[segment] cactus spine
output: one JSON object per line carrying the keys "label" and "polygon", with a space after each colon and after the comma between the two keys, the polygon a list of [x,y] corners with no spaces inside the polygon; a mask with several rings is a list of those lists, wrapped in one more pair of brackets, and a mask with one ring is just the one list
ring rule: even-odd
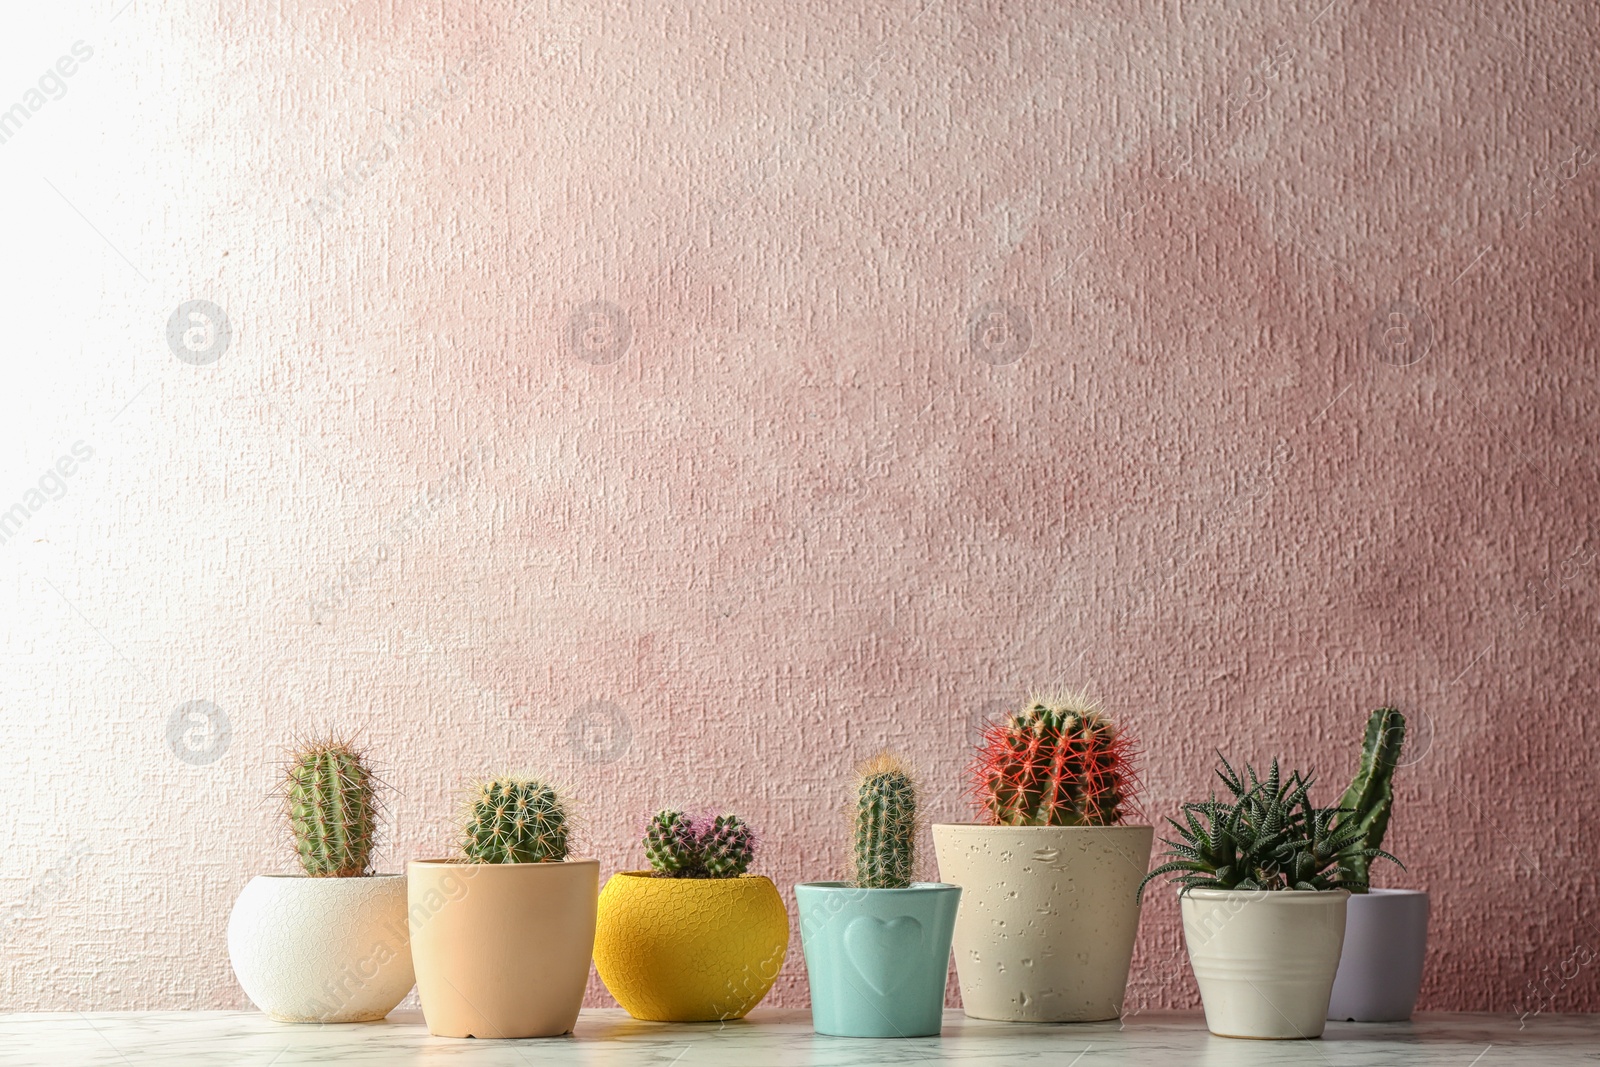
{"label": "cactus spine", "polygon": [[306,875],[313,877],[354,877],[368,874],[377,825],[376,781],[359,752],[348,742],[333,739],[302,744],[292,754],[283,790],[296,852]]}
{"label": "cactus spine", "polygon": [[1027,708],[987,728],[971,772],[971,793],[995,825],[1040,826],[1109,826],[1120,822],[1138,787],[1133,765],[1137,753],[1132,741],[1082,695],[1064,694],[1058,697],[1033,700]]}
{"label": "cactus spine", "polygon": [[677,810],[662,810],[652,818],[644,838],[646,854],[653,869],[659,876],[693,878],[729,878],[745,874],[753,858],[755,845],[753,831],[737,815],[718,815],[708,827],[697,828],[690,817]]}
{"label": "cactus spine", "polygon": [[1391,813],[1393,797],[1392,784],[1405,736],[1405,718],[1397,708],[1381,707],[1370,714],[1365,731],[1360,765],[1354,779],[1343,795],[1338,806],[1343,810],[1338,820],[1340,829],[1360,828],[1363,832],[1361,840],[1341,854],[1339,862],[1351,872],[1352,880],[1361,884],[1363,892],[1368,879],[1371,856],[1365,851],[1381,848]]}
{"label": "cactus spine", "polygon": [[898,757],[885,753],[868,762],[860,771],[855,822],[855,862],[854,885],[863,888],[907,888],[911,883],[914,862],[917,800],[916,788],[905,765]]}
{"label": "cactus spine", "polygon": [[463,830],[462,847],[468,861],[484,863],[558,862],[567,858],[569,829],[567,803],[554,788],[536,779],[504,777],[477,783],[470,797]]}

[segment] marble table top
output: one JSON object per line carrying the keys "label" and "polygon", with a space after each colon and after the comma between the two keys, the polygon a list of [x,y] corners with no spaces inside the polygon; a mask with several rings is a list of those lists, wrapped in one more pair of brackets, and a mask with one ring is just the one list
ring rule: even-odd
{"label": "marble table top", "polygon": [[1513,1063],[1554,1067],[1595,1063],[1600,1057],[1600,1016],[1533,1016],[1519,1027],[1518,1017],[1503,1015],[1422,1015],[1409,1024],[1330,1024],[1320,1041],[1247,1042],[1210,1036],[1198,1014],[1142,1014],[1119,1023],[1057,1025],[996,1023],[968,1019],[950,1010],[939,1038],[899,1040],[856,1040],[816,1036],[811,1030],[809,1011],[756,1010],[747,1021],[722,1024],[654,1024],[635,1021],[619,1010],[585,1010],[573,1035],[562,1038],[502,1042],[432,1038],[416,1012],[395,1012],[387,1022],[340,1025],[279,1024],[253,1012],[35,1013],[0,1015],[0,1064],[84,1067],[168,1064],[184,1067],[288,1067],[301,1064],[586,1065],[849,1067],[885,1064],[1044,1065],[1087,1067],[1125,1065],[1233,1067],[1411,1065],[1490,1067]]}

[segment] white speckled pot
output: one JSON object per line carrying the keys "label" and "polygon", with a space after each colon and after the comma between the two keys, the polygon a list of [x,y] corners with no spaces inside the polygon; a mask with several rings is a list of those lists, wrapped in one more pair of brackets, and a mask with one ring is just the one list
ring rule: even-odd
{"label": "white speckled pot", "polygon": [[404,998],[414,983],[407,919],[407,884],[403,875],[337,878],[268,875],[252,878],[235,903],[228,926],[229,954],[237,979],[254,1004],[275,1020],[291,1022],[353,1022],[381,1020]]}
{"label": "white speckled pot", "polygon": [[1140,912],[1136,892],[1149,863],[1153,837],[1151,826],[1074,827],[937,824],[932,827],[941,881],[963,887],[954,936],[955,957],[965,1014],[975,1018],[1010,1021],[1079,1022],[1114,1019],[1121,1014]]}
{"label": "white speckled pot", "polygon": [[1335,973],[1338,968],[1345,927],[1347,891],[1249,891],[1194,889],[1180,898],[1187,952],[1201,993],[1208,1029],[1218,1036],[1263,1039],[1316,1038],[1323,1033]]}

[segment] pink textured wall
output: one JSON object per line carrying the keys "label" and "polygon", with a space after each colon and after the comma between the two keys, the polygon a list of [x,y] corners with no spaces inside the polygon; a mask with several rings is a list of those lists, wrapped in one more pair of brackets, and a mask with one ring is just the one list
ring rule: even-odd
{"label": "pink textured wall", "polygon": [[[1436,903],[1426,1009],[1600,1010],[1594,791],[1596,244],[1600,183],[1595,20],[1567,4],[844,2],[431,4],[70,4],[27,16],[1,57],[26,120],[0,147],[7,219],[4,506],[25,509],[0,548],[6,612],[0,750],[7,861],[0,873],[0,1008],[242,1007],[224,952],[227,910],[251,874],[288,868],[268,791],[279,746],[307,727],[359,728],[396,791],[383,867],[448,848],[458,787],[480,771],[531,767],[566,781],[582,805],[584,848],[612,869],[639,865],[638,820],[657,805],[730,806],[765,830],[763,869],[782,885],[841,872],[850,765],[887,743],[922,768],[931,819],[961,818],[961,774],[978,719],[1038,684],[1085,683],[1143,739],[1152,816],[1207,791],[1214,750],[1317,769],[1329,801],[1350,771],[1364,710],[1398,701],[1416,726],[1390,843]],[[1129,1010],[1196,1004],[1172,899],[1160,893],[1145,913]],[[28,88],[80,39],[93,54],[34,110]],[[211,300],[229,320],[225,344],[202,319],[168,320],[189,300]],[[773,1002],[805,1002],[797,944]],[[85,458],[33,493],[80,440]]]}

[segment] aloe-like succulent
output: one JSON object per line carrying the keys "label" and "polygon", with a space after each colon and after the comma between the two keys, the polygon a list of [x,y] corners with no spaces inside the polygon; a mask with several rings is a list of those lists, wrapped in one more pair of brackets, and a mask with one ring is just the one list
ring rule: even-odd
{"label": "aloe-like succulent", "polygon": [[884,752],[860,768],[858,781],[854,848],[855,866],[854,885],[863,888],[905,888],[910,887],[914,865],[917,804],[917,790],[907,767],[898,757]]}
{"label": "aloe-like succulent", "polygon": [[1033,699],[1025,709],[985,728],[981,747],[970,769],[971,793],[992,824],[1014,826],[1111,826],[1122,820],[1138,787],[1133,765],[1136,753],[1133,741],[1083,695],[1067,693],[1054,697]]}
{"label": "aloe-like succulent", "polygon": [[1335,823],[1337,830],[1360,829],[1360,838],[1341,853],[1340,861],[1361,885],[1357,892],[1365,892],[1369,876],[1370,850],[1381,850],[1392,808],[1393,796],[1393,779],[1405,737],[1406,723],[1403,714],[1394,707],[1382,707],[1371,712],[1365,730],[1360,765],[1354,779],[1341,798],[1340,807],[1345,812]]}
{"label": "aloe-like succulent", "polygon": [[554,788],[534,778],[501,777],[478,783],[472,791],[463,824],[462,849],[469,861],[480,863],[558,862],[567,858],[569,845],[568,803]]}
{"label": "aloe-like succulent", "polygon": [[1264,780],[1247,764],[1242,778],[1220,754],[1221,767],[1217,773],[1233,800],[1218,800],[1214,794],[1206,801],[1183,804],[1183,822],[1168,818],[1179,840],[1166,839],[1168,861],[1151,871],[1139,885],[1139,898],[1149,881],[1170,873],[1183,894],[1194,888],[1233,890],[1328,890],[1365,888],[1365,879],[1357,877],[1341,858],[1357,851],[1368,861],[1380,857],[1400,863],[1385,851],[1361,845],[1363,831],[1360,827],[1338,828],[1337,823],[1345,808],[1316,808],[1308,797],[1314,780],[1296,770],[1283,777],[1276,758]]}
{"label": "aloe-like succulent", "polygon": [[301,743],[291,754],[282,791],[296,852],[304,872],[310,877],[355,877],[369,874],[378,823],[377,781],[362,755],[349,740],[327,739]]}
{"label": "aloe-like succulent", "polygon": [[735,814],[717,815],[708,826],[698,827],[692,818],[680,811],[668,809],[659,812],[651,819],[644,840],[647,857],[657,876],[689,878],[731,878],[745,874],[753,859],[755,848],[754,831]]}

